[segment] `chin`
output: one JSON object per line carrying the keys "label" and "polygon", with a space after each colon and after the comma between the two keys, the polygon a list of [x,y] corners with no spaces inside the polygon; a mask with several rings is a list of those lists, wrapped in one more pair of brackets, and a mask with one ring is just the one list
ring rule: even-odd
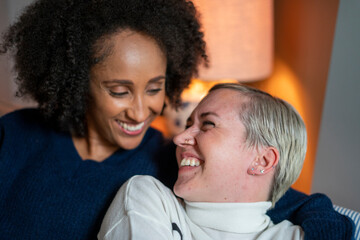
{"label": "chin", "polygon": [[135,142],[133,144],[131,140],[131,143],[127,142],[124,142],[127,144],[119,144],[119,147],[126,150],[131,150],[136,148],[140,145],[141,141],[142,140],[138,141]]}
{"label": "chin", "polygon": [[121,141],[119,141],[119,146],[124,149],[127,150],[131,150],[137,148],[141,143],[143,139],[145,134],[144,133],[136,136],[126,137],[122,137]]}
{"label": "chin", "polygon": [[191,193],[189,192],[185,192],[186,188],[185,186],[181,186],[177,185],[177,182],[176,182],[173,188],[174,194],[179,197],[185,199],[183,200],[191,201],[192,197],[191,199]]}

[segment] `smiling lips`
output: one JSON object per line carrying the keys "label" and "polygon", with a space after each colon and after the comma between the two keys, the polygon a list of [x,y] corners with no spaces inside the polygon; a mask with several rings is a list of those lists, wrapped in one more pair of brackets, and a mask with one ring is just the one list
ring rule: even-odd
{"label": "smiling lips", "polygon": [[116,121],[120,127],[121,130],[125,133],[129,135],[136,135],[140,134],[143,130],[145,125],[145,122],[142,122],[138,124],[130,124],[122,122],[118,120],[116,120]]}

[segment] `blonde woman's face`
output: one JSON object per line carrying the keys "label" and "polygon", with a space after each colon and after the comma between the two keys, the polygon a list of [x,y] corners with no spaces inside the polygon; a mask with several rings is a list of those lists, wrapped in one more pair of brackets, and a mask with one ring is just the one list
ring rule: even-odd
{"label": "blonde woman's face", "polygon": [[257,157],[256,149],[248,148],[245,144],[246,130],[239,117],[241,104],[244,100],[243,96],[235,91],[227,89],[218,89],[210,93],[198,106],[193,112],[188,121],[187,129],[175,137],[174,141],[177,146],[177,159],[179,167],[178,178],[174,187],[174,191],[176,195],[189,201],[202,202],[239,202],[244,201],[244,193],[248,187],[249,175],[247,172],[250,165]]}

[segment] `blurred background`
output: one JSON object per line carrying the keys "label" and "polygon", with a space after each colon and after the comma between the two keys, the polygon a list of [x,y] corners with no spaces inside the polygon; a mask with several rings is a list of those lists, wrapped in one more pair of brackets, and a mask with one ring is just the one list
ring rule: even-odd
{"label": "blurred background", "polygon": [[[292,187],[306,193],[321,192],[327,194],[332,200],[334,204],[360,211],[360,188],[358,184],[360,172],[360,105],[360,14],[360,0],[227,0],[194,0],[194,4],[199,9],[209,50],[210,69],[201,69],[198,78],[194,79],[190,89],[186,90],[183,95],[184,104],[180,113],[167,108],[164,116],[156,120],[153,126],[161,130],[169,138],[183,127],[183,120],[211,86],[220,81],[239,81],[251,86],[259,88],[285,100],[292,104],[304,119],[308,132],[308,150],[303,170],[300,177]],[[16,87],[12,70],[12,61],[8,55],[0,56],[0,114],[22,107],[35,106],[31,101],[24,101],[15,97]],[[33,0],[0,0],[0,28],[1,32],[18,17],[22,9]]]}

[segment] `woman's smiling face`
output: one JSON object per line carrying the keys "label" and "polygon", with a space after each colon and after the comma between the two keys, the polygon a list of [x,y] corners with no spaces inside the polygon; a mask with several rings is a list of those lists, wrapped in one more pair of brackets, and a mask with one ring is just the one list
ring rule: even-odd
{"label": "woman's smiling face", "polygon": [[89,137],[94,139],[107,146],[112,146],[115,148],[132,149],[137,147],[141,142],[152,121],[161,113],[164,103],[165,95],[166,57],[155,40],[150,37],[140,33],[129,30],[124,30],[115,34],[105,41],[110,48],[110,54],[101,62],[93,66],[90,72],[90,84],[91,100],[89,110],[87,114],[87,121]]}
{"label": "woman's smiling face", "polygon": [[233,90],[225,89],[218,89],[210,93],[198,106],[193,112],[188,121],[187,129],[175,137],[174,141],[177,146],[177,159],[179,167],[178,178],[174,187],[174,191],[176,195],[188,201],[203,202],[235,202],[246,201],[246,197],[243,193],[248,186],[249,176],[247,171],[252,162],[259,156],[255,149],[247,147],[245,143],[246,137],[246,131],[244,126],[239,117],[241,109],[241,104],[246,101],[245,97]]}

